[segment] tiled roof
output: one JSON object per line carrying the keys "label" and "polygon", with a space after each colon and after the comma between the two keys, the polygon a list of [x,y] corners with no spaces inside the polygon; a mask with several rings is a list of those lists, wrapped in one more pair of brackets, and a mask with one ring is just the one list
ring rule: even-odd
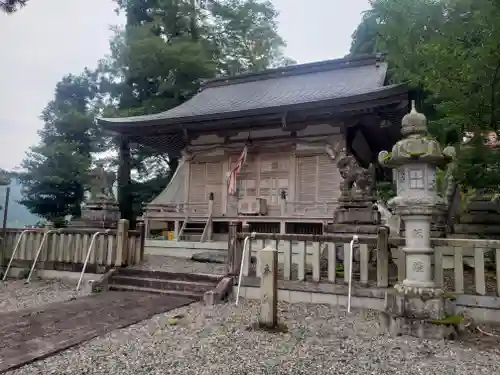
{"label": "tiled roof", "polygon": [[316,63],[297,65],[289,67],[269,70],[261,73],[247,74],[230,78],[218,78],[207,82],[199,93],[189,100],[170,110],[156,114],[123,118],[114,118],[98,119],[102,123],[128,124],[164,121],[166,123],[174,123],[181,119],[202,117],[210,115],[222,115],[241,114],[248,111],[270,109],[284,107],[291,107],[302,104],[348,98],[385,90],[384,83],[387,71],[387,63],[378,60],[375,56],[367,56],[360,58],[331,60]]}

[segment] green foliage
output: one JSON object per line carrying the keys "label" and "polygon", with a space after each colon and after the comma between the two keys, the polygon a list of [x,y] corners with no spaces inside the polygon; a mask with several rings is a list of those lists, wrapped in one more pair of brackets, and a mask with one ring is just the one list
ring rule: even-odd
{"label": "green foliage", "polygon": [[[351,54],[382,51],[387,52],[390,66],[389,78],[391,83],[406,81],[414,88],[419,108],[429,118],[428,132],[443,144],[459,144],[465,131],[470,131],[477,134],[481,131],[497,130],[500,113],[500,60],[498,56],[500,45],[500,2],[493,0],[371,0],[372,9],[366,12],[361,23],[353,35]],[[498,189],[499,170],[495,161],[496,150],[483,148],[482,142],[477,142],[459,151],[458,181],[466,187],[475,188],[484,185],[487,190]]]}
{"label": "green foliage", "polygon": [[56,85],[55,98],[46,107],[42,114],[41,118],[45,123],[43,129],[39,131],[40,143],[30,149],[22,163],[23,170],[18,177],[24,188],[21,203],[27,207],[30,212],[53,222],[61,222],[66,215],[80,215],[80,206],[83,200],[85,187],[87,183],[87,172],[92,162],[92,153],[101,150],[100,133],[95,124],[94,118],[95,113],[92,109],[91,103],[96,93],[96,89],[86,73],[79,76],[67,75]]}
{"label": "green foliage", "polygon": [[395,184],[391,181],[377,181],[375,189],[376,189],[379,199],[386,203],[391,199],[396,196],[396,188]]}
{"label": "green foliage", "polygon": [[484,194],[492,195],[496,193],[500,192],[500,148],[492,148],[484,145],[483,137],[477,136],[466,146],[462,147],[458,160],[457,167],[455,175],[460,184],[464,186],[469,190],[479,191]]}
{"label": "green foliage", "polygon": [[219,3],[215,3],[211,10],[214,23],[210,30],[213,34],[210,38],[214,40],[218,54],[218,74],[232,75],[247,72],[257,72],[272,67],[284,66],[294,64],[293,60],[284,56],[285,41],[277,33],[277,20],[278,12],[270,1],[242,0],[227,0]]}

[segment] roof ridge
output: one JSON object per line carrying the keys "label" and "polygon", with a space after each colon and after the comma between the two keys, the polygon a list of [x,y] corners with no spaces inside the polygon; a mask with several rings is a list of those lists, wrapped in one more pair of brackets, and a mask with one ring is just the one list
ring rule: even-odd
{"label": "roof ridge", "polygon": [[378,54],[348,55],[342,58],[326,60],[316,62],[292,65],[284,67],[268,69],[260,72],[245,73],[232,76],[220,77],[205,80],[201,86],[200,91],[209,88],[262,80],[277,78],[285,76],[307,74],[325,71],[370,65],[384,61],[385,54],[379,52]]}

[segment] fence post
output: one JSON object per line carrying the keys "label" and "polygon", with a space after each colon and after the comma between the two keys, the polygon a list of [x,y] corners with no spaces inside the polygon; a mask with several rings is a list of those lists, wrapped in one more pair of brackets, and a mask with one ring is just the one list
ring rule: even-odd
{"label": "fence post", "polygon": [[125,265],[128,259],[128,239],[129,221],[125,219],[119,219],[116,235],[116,257],[114,265],[118,267]]}
{"label": "fence post", "polygon": [[135,259],[136,264],[138,264],[143,261],[144,257],[144,249],[145,243],[146,227],[144,222],[139,222],[137,225],[137,229],[140,233],[140,248],[136,253],[137,255]]}
{"label": "fence post", "polygon": [[[50,255],[50,251],[54,242],[53,239],[54,237],[49,234],[48,234],[40,256],[41,262],[40,260],[41,265],[40,268],[45,270],[46,266],[46,262],[51,260],[49,259]],[[43,235],[48,232],[54,229],[54,225],[52,223],[48,223],[44,228],[43,231]],[[42,239],[43,241],[43,237],[42,235]]]}
{"label": "fence post", "polygon": [[260,308],[259,325],[271,329],[276,328],[278,324],[277,312],[278,294],[277,282],[278,264],[278,253],[277,249],[270,246],[267,246],[260,251],[261,266],[260,301]]}
{"label": "fence post", "polygon": [[243,248],[243,241],[237,237],[240,221],[232,221],[229,223],[228,246],[228,276],[238,276],[239,274],[241,259]]}
{"label": "fence post", "polygon": [[389,246],[388,239],[389,231],[387,227],[382,226],[378,228],[377,239],[377,286],[388,288],[388,277],[389,267],[388,269],[389,261]]}

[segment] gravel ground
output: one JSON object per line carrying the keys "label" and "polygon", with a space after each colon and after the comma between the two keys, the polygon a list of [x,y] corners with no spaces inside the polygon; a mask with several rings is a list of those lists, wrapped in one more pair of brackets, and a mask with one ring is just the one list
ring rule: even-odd
{"label": "gravel ground", "polygon": [[27,285],[24,280],[9,280],[0,282],[0,313],[4,312],[37,307],[49,303],[65,301],[75,297],[89,294],[91,290],[89,282],[83,283],[79,293],[74,292],[78,282],[71,280],[65,280],[54,279],[50,280],[33,280]]}
{"label": "gravel ground", "polygon": [[500,346],[479,349],[469,344],[420,340],[408,337],[390,338],[379,330],[376,314],[355,312],[347,316],[345,312],[329,306],[298,304],[279,304],[279,315],[288,328],[288,333],[273,333],[249,330],[256,318],[258,311],[258,304],[245,302],[238,307],[228,304],[209,307],[197,304],[159,315],[123,330],[119,330],[44,360],[7,373],[11,375],[56,374],[104,374],[108,375],[175,374],[189,375],[272,374],[396,374],[400,375],[417,374],[433,375],[458,374],[500,374]]}
{"label": "gravel ground", "polygon": [[154,255],[145,255],[144,260],[142,264],[131,267],[129,268],[173,272],[184,272],[195,273],[214,274],[223,275],[227,272],[225,264],[196,262],[185,258]]}

